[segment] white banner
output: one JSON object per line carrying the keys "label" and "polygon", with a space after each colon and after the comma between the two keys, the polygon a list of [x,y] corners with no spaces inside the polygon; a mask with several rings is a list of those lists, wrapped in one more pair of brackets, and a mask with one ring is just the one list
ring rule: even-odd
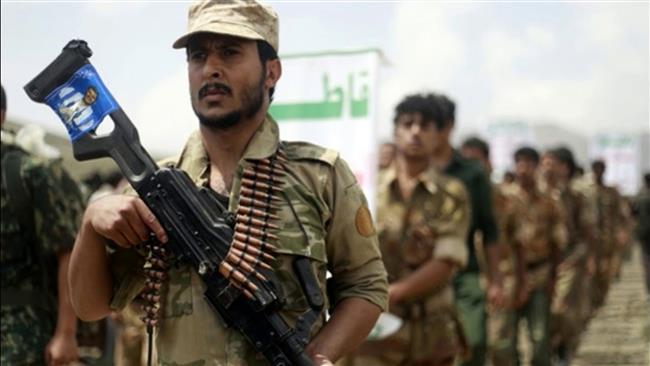
{"label": "white banner", "polygon": [[515,121],[497,121],[489,124],[487,129],[488,139],[490,146],[490,154],[493,170],[493,180],[502,181],[502,176],[505,172],[514,170],[514,161],[513,154],[519,148],[525,145],[531,145],[532,139],[530,128],[525,122]]}
{"label": "white banner", "polygon": [[283,73],[275,94],[275,99],[271,105],[270,114],[279,122],[281,139],[291,141],[306,141],[339,151],[341,155],[348,163],[369,200],[370,208],[374,211],[375,182],[377,167],[377,137],[376,118],[377,114],[378,74],[380,55],[376,50],[353,52],[337,52],[298,56],[282,56]]}
{"label": "white banner", "polygon": [[594,137],[590,146],[590,157],[593,159],[602,159],[606,165],[606,169],[604,178],[606,185],[612,185],[619,189],[619,192],[625,195],[635,195],[638,191],[641,178],[640,143],[638,136],[619,133],[610,133],[608,134],[600,134]]}

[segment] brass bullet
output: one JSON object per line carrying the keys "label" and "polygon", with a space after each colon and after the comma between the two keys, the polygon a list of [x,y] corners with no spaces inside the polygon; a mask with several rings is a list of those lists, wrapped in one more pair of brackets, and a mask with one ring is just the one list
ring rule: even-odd
{"label": "brass bullet", "polygon": [[241,180],[242,186],[242,187],[246,187],[255,190],[260,190],[269,192],[273,193],[277,193],[282,191],[283,190],[279,187],[272,185],[259,181],[252,180],[248,178],[244,178]]}
{"label": "brass bullet", "polygon": [[230,280],[233,283],[237,283],[241,285],[250,289],[255,292],[258,291],[258,287],[247,279],[245,275],[231,265],[226,261],[222,261],[219,267],[219,271],[225,278]]}
{"label": "brass bullet", "polygon": [[251,235],[259,238],[263,240],[266,239],[277,241],[279,237],[269,232],[263,231],[254,227],[243,225],[245,224],[237,224],[235,227],[235,232],[239,232],[247,235]]}
{"label": "brass bullet", "polygon": [[241,196],[239,200],[239,205],[247,206],[251,206],[257,208],[268,211],[276,211],[278,210],[277,206],[265,201],[257,200],[256,199],[247,197]]}
{"label": "brass bullet", "polygon": [[249,187],[243,186],[242,186],[240,190],[240,196],[251,198],[255,198],[263,200],[264,201],[271,202],[273,201],[278,202],[282,201],[277,196],[251,189]]}
{"label": "brass bullet", "polygon": [[261,261],[259,256],[254,256],[235,248],[231,248],[230,252],[239,258],[243,258],[245,261],[253,266],[260,266],[263,268],[267,269],[271,269],[272,268],[265,263],[266,262]]}
{"label": "brass bullet", "polygon": [[263,260],[271,262],[275,260],[275,257],[271,256],[271,255],[266,253],[257,247],[236,241],[233,241],[232,247],[245,252],[252,256],[259,257]]}
{"label": "brass bullet", "polygon": [[[241,259],[244,258],[233,253],[232,253],[227,256],[227,261],[236,268],[243,270],[246,273],[255,275],[259,280],[267,282],[268,280],[261,274],[254,269],[254,265],[252,265],[248,262]],[[260,263],[262,262],[257,261]]]}
{"label": "brass bullet", "polygon": [[242,206],[240,205],[237,210],[237,214],[240,215],[257,217],[263,219],[264,221],[269,220],[279,220],[278,216],[267,212],[250,207]]}
{"label": "brass bullet", "polygon": [[267,181],[270,183],[281,184],[283,183],[282,176],[278,174],[271,175],[268,171],[266,172],[259,171],[248,168],[243,169],[243,177],[255,180]]}
{"label": "brass bullet", "polygon": [[245,216],[237,215],[236,220],[239,223],[246,225],[255,226],[261,228],[264,230],[268,228],[268,229],[275,230],[279,230],[279,227],[275,225],[249,216]]}

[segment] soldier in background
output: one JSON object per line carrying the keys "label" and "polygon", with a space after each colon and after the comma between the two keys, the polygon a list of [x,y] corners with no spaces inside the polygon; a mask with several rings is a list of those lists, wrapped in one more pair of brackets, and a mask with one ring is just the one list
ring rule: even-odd
{"label": "soldier in background", "polygon": [[[471,358],[462,364],[466,366],[474,365],[481,366],[485,363],[487,343],[486,320],[487,322],[486,303],[503,303],[503,289],[498,269],[497,227],[493,212],[489,178],[478,163],[464,158],[451,145],[450,137],[455,124],[455,103],[446,96],[439,94],[429,94],[427,97],[432,103],[445,111],[445,119],[435,122],[433,137],[434,143],[432,157],[433,165],[443,173],[461,180],[468,191],[471,209],[470,228],[465,242],[468,252],[468,262],[466,267],[455,276],[454,281],[455,302],[471,349]],[[488,277],[487,291],[480,287],[480,269],[475,250],[475,232],[481,232],[485,251]]]}
{"label": "soldier in background", "polygon": [[601,160],[597,160],[592,163],[593,181],[589,191],[595,207],[596,221],[597,254],[596,273],[594,277],[593,308],[598,308],[604,304],[612,279],[616,273],[616,259],[620,251],[620,230],[625,230],[626,223],[623,214],[624,206],[623,199],[615,188],[604,184],[605,163]]}
{"label": "soldier in background", "polygon": [[[500,239],[497,245],[499,256],[498,269],[497,273],[502,279],[504,296],[501,301],[494,301],[487,304],[488,319],[487,324],[487,337],[489,356],[494,366],[512,365],[512,354],[514,334],[514,310],[517,280],[516,276],[516,260],[513,248]],[[489,155],[489,145],[484,141],[476,137],[467,139],[462,145],[461,152],[464,158],[478,161],[489,177],[492,171]],[[503,185],[491,184],[492,200],[496,221],[500,232],[503,232],[507,201]],[[475,238],[479,260],[483,265],[482,271],[485,271],[485,264],[482,234],[478,232]]]}
{"label": "soldier in background", "polygon": [[396,147],[394,143],[390,142],[384,142],[379,146],[378,167],[379,171],[383,170],[389,167],[392,163],[395,157],[396,153]]}
{"label": "soldier in background", "polygon": [[595,220],[594,211],[585,195],[572,188],[571,181],[575,173],[575,163],[572,152],[568,148],[560,147],[546,152],[543,157],[541,167],[542,171],[540,185],[545,193],[550,194],[557,202],[564,214],[567,231],[567,245],[562,254],[562,258],[558,268],[558,276],[555,294],[551,307],[552,314],[551,323],[552,347],[557,358],[557,365],[569,365],[572,356],[577,349],[581,334],[590,315],[589,286],[585,286],[590,276],[589,267],[593,270],[595,263],[595,241],[594,232]]}
{"label": "soldier in background", "polygon": [[523,147],[514,152],[516,183],[506,190],[507,200],[503,236],[503,240],[514,248],[517,258],[517,266],[518,276],[516,303],[517,308],[513,324],[506,321],[506,326],[512,326],[514,330],[514,337],[512,341],[512,363],[519,365],[519,354],[516,347],[520,319],[526,318],[532,354],[531,365],[536,366],[547,366],[551,364],[549,331],[550,309],[555,286],[560,255],[566,241],[566,230],[563,217],[557,204],[550,196],[540,191],[537,185],[536,176],[539,159],[537,151],[529,147]]}
{"label": "soldier in background", "polygon": [[636,232],[636,236],[642,248],[642,262],[645,274],[645,283],[647,292],[650,296],[650,172],[644,173],[644,181],[641,189],[634,200],[633,209],[633,213],[637,221]]}
{"label": "soldier in background", "polygon": [[631,250],[632,234],[634,225],[634,221],[632,215],[632,203],[630,198],[623,195],[621,195],[620,225],[617,227],[616,234],[616,250],[612,262],[611,276],[613,281],[619,281],[620,279],[622,265],[623,261],[630,261],[632,255]]}
{"label": "soldier in background", "polygon": [[[79,357],[76,337],[77,321],[69,299],[66,277],[70,253],[83,210],[83,200],[77,185],[63,168],[59,161],[51,161],[28,153],[16,146],[2,141],[2,214],[1,237],[2,248],[0,260],[2,270],[1,285],[2,298],[1,313],[1,346],[0,365],[61,365],[71,363]],[[1,123],[5,122],[6,96],[1,86]]]}
{"label": "soldier in background", "polygon": [[450,283],[454,273],[465,265],[467,258],[465,243],[469,220],[469,204],[463,184],[455,179],[441,176],[430,164],[430,158],[433,148],[434,123],[444,118],[444,113],[440,106],[432,104],[426,96],[414,95],[406,97],[397,107],[394,122],[394,139],[397,153],[394,163],[380,174],[377,195],[377,223],[380,245],[389,280],[389,311],[403,319],[403,324],[397,333],[385,339],[364,342],[353,359],[348,361],[345,365],[428,365],[453,365],[456,359],[466,348],[463,341],[462,328],[455,314],[452,288]]}

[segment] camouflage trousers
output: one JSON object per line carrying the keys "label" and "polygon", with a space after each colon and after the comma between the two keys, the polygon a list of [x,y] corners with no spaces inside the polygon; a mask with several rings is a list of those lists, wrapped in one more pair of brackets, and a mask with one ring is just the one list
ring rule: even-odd
{"label": "camouflage trousers", "polygon": [[503,280],[503,285],[504,295],[507,300],[506,309],[488,309],[487,334],[488,342],[489,356],[494,366],[506,366],[513,365],[512,355],[514,346],[513,342],[515,338],[515,312],[514,307],[516,284],[515,276],[511,274],[505,274]]}
{"label": "camouflage trousers", "polygon": [[588,283],[589,276],[587,274],[585,263],[579,263],[572,266],[569,266],[559,271],[556,281],[555,292],[551,307],[551,331],[552,347],[555,348],[561,344],[567,346],[571,353],[575,352],[578,346],[580,337],[590,316],[591,310],[591,303],[589,300],[590,287]]}
{"label": "camouflage trousers", "polygon": [[543,288],[536,288],[530,292],[527,302],[518,309],[514,310],[501,310],[490,314],[491,320],[489,324],[493,327],[490,333],[498,335],[491,345],[491,356],[494,366],[501,366],[520,365],[519,353],[517,349],[520,319],[526,319],[529,339],[531,345],[532,355],[531,366],[550,366],[550,341],[549,332],[550,304],[548,295]]}
{"label": "camouflage trousers", "polygon": [[428,314],[423,318],[406,320],[397,333],[385,339],[364,342],[357,350],[337,363],[338,366],[452,366],[464,352],[466,346],[459,321],[453,308],[443,309],[433,314]]}
{"label": "camouflage trousers", "polygon": [[[513,346],[518,344],[518,334],[520,319],[525,318],[527,323],[529,340],[532,351],[531,366],[550,366],[550,334],[549,330],[550,310],[550,300],[545,288],[535,288],[530,293],[527,301],[516,311]],[[520,360],[519,353],[516,346],[513,349],[513,358],[518,362],[515,364],[520,365]]]}
{"label": "camouflage trousers", "polygon": [[465,334],[467,338],[470,350],[470,358],[460,364],[463,366],[483,366],[486,358],[487,344],[487,337],[486,328],[487,320],[485,291],[480,284],[480,274],[477,272],[463,272],[456,275],[453,282],[454,286],[455,304],[461,320]]}
{"label": "camouflage trousers", "polygon": [[592,287],[591,300],[593,309],[599,309],[604,303],[606,298],[611,284],[614,268],[613,264],[614,260],[614,255],[606,255],[608,256],[603,256],[598,260],[596,273],[592,280]]}

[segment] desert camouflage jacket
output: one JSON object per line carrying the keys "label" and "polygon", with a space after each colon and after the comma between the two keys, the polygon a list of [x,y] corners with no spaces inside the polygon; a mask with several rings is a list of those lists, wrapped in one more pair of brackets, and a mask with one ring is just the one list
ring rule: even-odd
{"label": "desert camouflage jacket", "polygon": [[[343,299],[353,297],[364,299],[385,310],[387,302],[387,281],[377,242],[377,236],[362,192],[347,164],[334,151],[306,143],[280,141],[278,125],[268,116],[250,142],[236,171],[229,197],[229,210],[236,213],[243,171],[252,160],[268,158],[281,148],[286,156],[285,169],[285,183],[282,188],[277,235],[278,256],[273,266],[281,284],[285,305],[281,313],[291,326],[295,324],[297,317],[309,308],[291,265],[294,255],[309,256],[323,295],[331,308]],[[203,298],[205,287],[197,273],[187,266],[169,270],[169,279],[163,288],[162,317],[157,336],[158,360],[163,365],[218,365],[223,366],[268,365],[267,361],[253,350],[240,333],[224,326]],[[130,262],[123,255],[119,261],[113,261],[116,281],[112,306],[120,309],[133,299],[143,285],[143,273],[136,261]],[[198,186],[208,186],[209,162],[199,134],[190,137],[175,166],[186,171]],[[314,335],[325,323],[325,312],[311,330]],[[327,270],[332,278],[326,279]],[[130,264],[120,267],[120,262]]]}

